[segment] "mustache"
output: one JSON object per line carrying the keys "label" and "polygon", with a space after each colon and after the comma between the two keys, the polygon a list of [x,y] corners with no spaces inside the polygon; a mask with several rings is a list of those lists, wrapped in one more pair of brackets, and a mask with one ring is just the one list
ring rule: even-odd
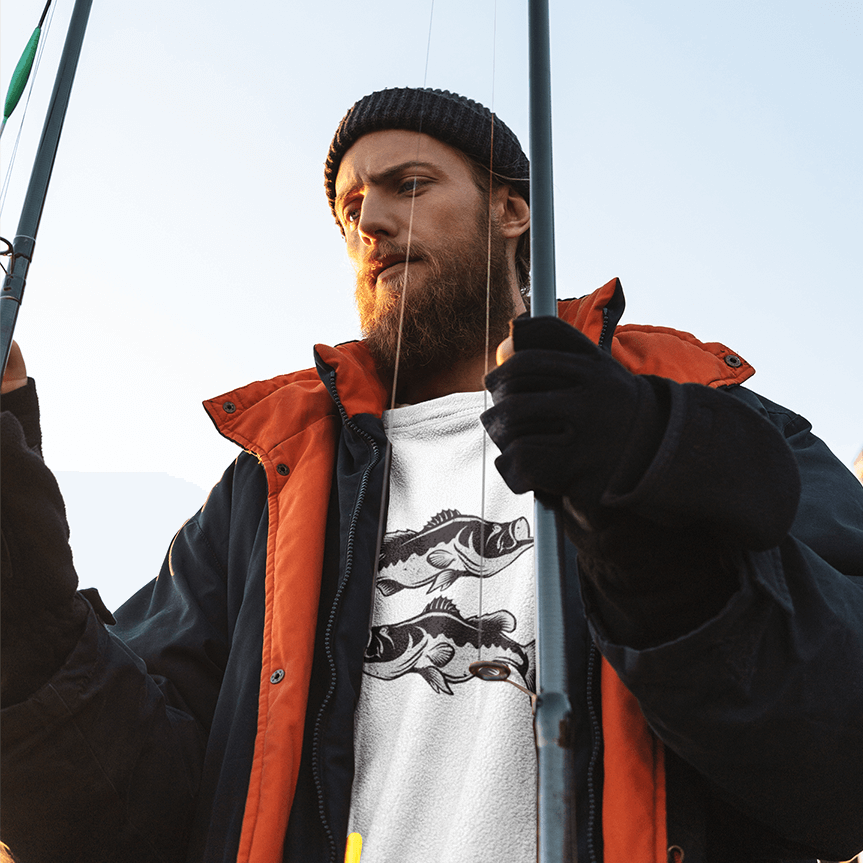
{"label": "mustache", "polygon": [[419,244],[412,242],[410,246],[382,241],[377,244],[373,252],[371,252],[357,269],[357,279],[358,283],[374,284],[380,272],[387,267],[397,262],[407,262],[408,264],[429,259],[431,254]]}

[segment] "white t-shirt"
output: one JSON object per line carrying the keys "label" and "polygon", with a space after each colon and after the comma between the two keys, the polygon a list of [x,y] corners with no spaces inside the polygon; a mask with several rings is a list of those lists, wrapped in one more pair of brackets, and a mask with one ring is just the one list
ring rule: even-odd
{"label": "white t-shirt", "polygon": [[355,722],[356,760],[349,829],[363,835],[363,863],[532,863],[535,859],[536,770],[530,698],[510,684],[474,679],[467,666],[478,659],[507,661],[514,681],[535,690],[532,495],[513,495],[492,464],[499,451],[485,434],[478,417],[487,405],[484,392],[455,394],[384,413],[384,423],[393,446],[387,526],[374,596],[372,628]]}

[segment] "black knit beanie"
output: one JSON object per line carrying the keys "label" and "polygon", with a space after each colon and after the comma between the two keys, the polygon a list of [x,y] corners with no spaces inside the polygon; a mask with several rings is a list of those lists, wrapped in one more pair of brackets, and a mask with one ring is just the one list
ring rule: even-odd
{"label": "black knit beanie", "polygon": [[357,101],[342,120],[333,138],[325,164],[325,186],[331,209],[335,215],[335,183],[341,160],[350,147],[365,134],[379,130],[403,129],[425,133],[459,150],[483,166],[491,167],[495,174],[509,182],[517,192],[529,201],[529,162],[516,136],[503,121],[494,116],[492,153],[492,113],[479,103],[449,91],[426,88],[394,88],[375,92]]}

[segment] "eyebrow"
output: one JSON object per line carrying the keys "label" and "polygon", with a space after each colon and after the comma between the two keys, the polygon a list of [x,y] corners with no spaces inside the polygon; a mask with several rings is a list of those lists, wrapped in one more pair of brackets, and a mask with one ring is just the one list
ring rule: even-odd
{"label": "eyebrow", "polygon": [[[370,174],[366,182],[367,184],[376,185],[381,185],[410,169],[419,170],[424,168],[435,169],[439,167],[433,163],[414,160],[409,160],[386,169],[376,174]],[[356,186],[352,185],[347,189],[336,196],[335,202],[336,210],[340,207],[345,198],[352,194]]]}

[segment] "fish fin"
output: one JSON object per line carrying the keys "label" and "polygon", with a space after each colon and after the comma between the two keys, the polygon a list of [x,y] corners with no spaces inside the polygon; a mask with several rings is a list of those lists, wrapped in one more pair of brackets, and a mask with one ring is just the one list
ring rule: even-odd
{"label": "fish fin", "polygon": [[536,640],[522,646],[528,658],[528,669],[524,679],[526,687],[532,692],[536,692]]}
{"label": "fish fin", "polygon": [[444,509],[432,517],[420,532],[427,530],[449,521],[462,515],[459,510],[451,509]]}
{"label": "fish fin", "polygon": [[452,600],[444,596],[440,596],[430,601],[423,610],[422,614],[439,612],[450,613],[460,617],[459,611]]}
{"label": "fish fin", "polygon": [[451,661],[455,654],[455,650],[449,643],[440,643],[428,651],[427,655],[435,667],[439,668],[444,666]]}
{"label": "fish fin", "polygon": [[427,555],[427,561],[433,566],[438,569],[445,569],[451,566],[455,559],[454,555],[442,549],[434,549]]}
{"label": "fish fin", "polygon": [[376,587],[381,591],[383,596],[387,597],[392,595],[403,589],[404,586],[392,579],[388,579],[378,579]]}
{"label": "fish fin", "polygon": [[398,547],[404,539],[413,535],[413,531],[405,530],[386,533],[381,543],[381,548],[379,558],[383,566],[387,565],[388,553],[393,546]]}
{"label": "fish fin", "polygon": [[414,669],[421,675],[436,693],[444,693],[452,696],[453,693],[445,677],[439,669],[435,667],[428,667],[420,669]]}
{"label": "fish fin", "polygon": [[458,577],[464,574],[462,571],[452,570],[444,570],[437,575],[428,588],[427,593],[439,590],[444,590],[453,584]]}
{"label": "fish fin", "polygon": [[[482,620],[483,632],[493,633],[510,632],[516,628],[516,619],[512,613],[504,609],[483,616]],[[473,617],[468,622],[476,626],[478,623],[477,617]]]}

